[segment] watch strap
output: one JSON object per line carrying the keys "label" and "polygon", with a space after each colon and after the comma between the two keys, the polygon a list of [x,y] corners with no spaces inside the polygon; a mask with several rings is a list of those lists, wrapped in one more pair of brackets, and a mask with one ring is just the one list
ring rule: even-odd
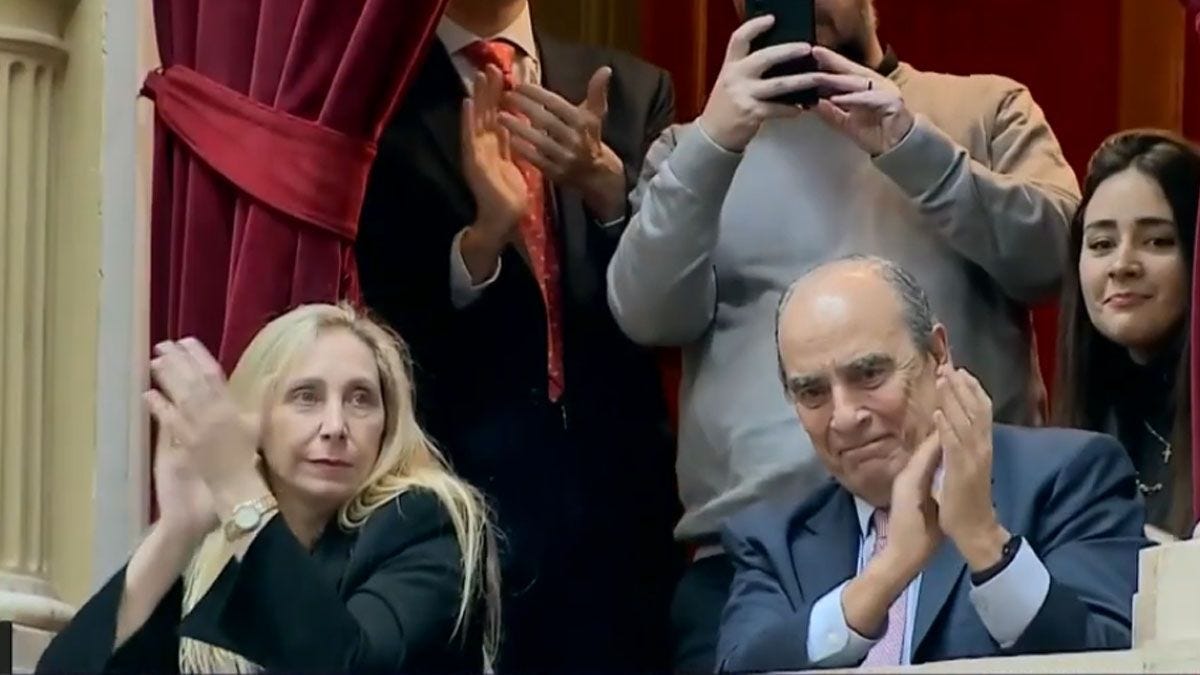
{"label": "watch strap", "polygon": [[[230,517],[226,519],[222,526],[225,537],[231,543],[261,526],[268,515],[279,508],[274,496],[269,493],[260,497],[237,504],[232,510]],[[253,510],[257,515],[254,524],[248,527],[244,527],[238,524],[238,514],[249,509]]]}
{"label": "watch strap", "polygon": [[995,564],[990,567],[979,572],[972,572],[971,577],[972,585],[977,587],[986,583],[1001,573],[1012,563],[1020,549],[1023,538],[1019,535],[1014,534],[1006,543],[1002,549],[1002,554],[1000,560]]}

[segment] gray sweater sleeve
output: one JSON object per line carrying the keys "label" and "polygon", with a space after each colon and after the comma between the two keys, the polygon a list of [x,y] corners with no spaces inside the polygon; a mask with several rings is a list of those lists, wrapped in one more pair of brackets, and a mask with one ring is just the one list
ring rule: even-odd
{"label": "gray sweater sleeve", "polygon": [[716,281],[712,255],[718,241],[720,209],[742,155],[721,149],[696,124],[668,127],[649,149],[639,181],[630,198],[632,215],[608,268],[608,302],[618,325],[634,341],[645,345],[678,346],[693,342],[703,335],[715,317]]}
{"label": "gray sweater sleeve", "polygon": [[1079,203],[1079,186],[1044,115],[1026,88],[1014,85],[1001,99],[990,132],[990,166],[984,166],[925,117],[919,115],[912,131],[898,146],[876,159],[877,166],[906,192],[954,249],[986,271],[1010,298],[1025,303],[1042,302],[1058,288],[1065,265],[1069,223]]}

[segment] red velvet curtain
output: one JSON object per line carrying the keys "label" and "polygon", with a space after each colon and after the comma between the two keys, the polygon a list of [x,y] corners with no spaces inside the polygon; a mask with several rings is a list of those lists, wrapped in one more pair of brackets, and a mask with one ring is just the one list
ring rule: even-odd
{"label": "red velvet curtain", "polygon": [[155,22],[163,70],[148,77],[146,91],[157,103],[151,234],[151,330],[154,341],[193,334],[218,354],[225,368],[231,368],[254,333],[267,321],[299,303],[357,297],[353,247],[358,210],[377,139],[433,33],[446,0],[154,0]]}
{"label": "red velvet curtain", "polygon": [[267,321],[299,303],[358,298],[353,249],[357,218],[377,139],[432,36],[446,0],[154,0],[155,26],[163,70],[149,75],[144,92],[157,102],[151,218],[151,337],[154,342],[194,335],[215,353],[229,371],[251,338]]}

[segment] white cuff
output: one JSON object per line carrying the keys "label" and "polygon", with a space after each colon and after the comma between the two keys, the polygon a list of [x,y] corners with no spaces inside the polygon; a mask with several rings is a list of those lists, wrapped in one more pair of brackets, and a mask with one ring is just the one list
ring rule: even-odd
{"label": "white cuff", "polygon": [[450,252],[450,281],[451,301],[456,309],[463,309],[476,301],[483,291],[497,279],[501,271],[502,259],[497,259],[496,268],[493,274],[488,279],[477,285],[473,283],[461,251],[461,241],[466,229],[460,230],[453,240]]}
{"label": "white cuff", "polygon": [[626,215],[622,214],[621,216],[609,221],[600,221],[596,219],[597,225],[603,230],[609,230],[620,225],[626,221]]}
{"label": "white cuff", "polygon": [[849,581],[847,581],[832,590],[815,602],[810,613],[807,641],[807,650],[810,662],[821,667],[845,667],[859,664],[878,640],[864,637],[849,627],[846,621],[842,601],[842,595]]}
{"label": "white cuff", "polygon": [[992,637],[1003,648],[1010,648],[1021,636],[1040,610],[1048,593],[1050,585],[1050,576],[1044,565],[1033,551],[1027,541],[1022,540],[1021,546],[1011,563],[1001,572],[980,586],[971,588],[969,596],[976,612]]}

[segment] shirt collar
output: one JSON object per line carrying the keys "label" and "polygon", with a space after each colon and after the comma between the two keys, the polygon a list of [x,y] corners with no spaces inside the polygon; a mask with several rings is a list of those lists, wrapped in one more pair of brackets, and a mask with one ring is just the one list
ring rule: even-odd
{"label": "shirt collar", "polygon": [[503,39],[515,45],[527,56],[536,60],[537,52],[529,6],[527,2],[520,14],[506,27],[497,34],[488,36],[479,36],[445,16],[440,20],[437,30],[437,36],[452,56],[473,42],[484,40]]}
{"label": "shirt collar", "polygon": [[865,538],[868,534],[870,530],[871,521],[876,508],[858,496],[853,496],[861,534]]}

